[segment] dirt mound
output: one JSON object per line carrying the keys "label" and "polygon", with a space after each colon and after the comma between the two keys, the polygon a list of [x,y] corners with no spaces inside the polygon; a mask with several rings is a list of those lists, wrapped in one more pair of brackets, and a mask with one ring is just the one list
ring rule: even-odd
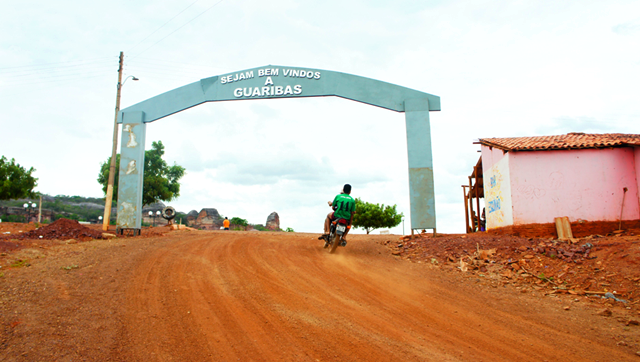
{"label": "dirt mound", "polygon": [[640,250],[637,246],[640,242],[639,229],[632,229],[603,235],[596,235],[564,241],[548,238],[530,238],[482,233],[462,235],[450,235],[442,234],[437,237],[433,237],[427,234],[420,235],[413,240],[405,237],[397,241],[387,240],[384,244],[391,249],[393,255],[415,262],[429,263],[477,277],[483,277],[489,282],[499,285],[511,284],[521,290],[540,290],[547,294],[565,294],[603,296],[609,292],[628,300],[634,305],[640,301]]}
{"label": "dirt mound", "polygon": [[2,239],[16,239],[20,240],[31,239],[77,239],[81,240],[88,239],[101,239],[103,234],[99,231],[91,229],[80,224],[77,221],[61,218],[50,224],[25,233],[3,236]]}

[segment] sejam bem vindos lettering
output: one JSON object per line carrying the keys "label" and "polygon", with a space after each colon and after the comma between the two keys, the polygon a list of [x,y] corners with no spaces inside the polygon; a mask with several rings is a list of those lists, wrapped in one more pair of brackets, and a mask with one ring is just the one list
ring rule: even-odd
{"label": "sejam bem vindos lettering", "polygon": [[[234,89],[233,93],[236,98],[265,97],[270,96],[280,96],[299,95],[303,93],[302,85],[298,84],[294,85],[280,86],[274,84],[273,77],[278,77],[281,75],[285,77],[296,78],[302,78],[312,80],[318,80],[322,77],[320,72],[309,71],[297,69],[264,68],[257,70],[257,77],[261,78],[266,76],[264,86],[260,87],[239,87]],[[223,76],[219,79],[222,85],[239,82],[245,80],[255,78],[256,73],[252,70]]]}

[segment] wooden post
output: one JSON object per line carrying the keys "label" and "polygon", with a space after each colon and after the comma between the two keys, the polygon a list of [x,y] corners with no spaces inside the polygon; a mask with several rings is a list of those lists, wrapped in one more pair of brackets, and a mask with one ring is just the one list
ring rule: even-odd
{"label": "wooden post", "polygon": [[39,203],[38,208],[39,206],[38,219],[38,223],[41,223],[42,215],[42,195],[39,195]]}
{"label": "wooden post", "polygon": [[462,185],[463,190],[463,194],[465,209],[465,217],[466,233],[468,233],[470,232],[469,223],[469,217],[468,200],[467,193],[465,189],[467,187],[466,185]]}
{"label": "wooden post", "polygon": [[475,173],[475,191],[477,208],[477,212],[478,224],[477,222],[478,227],[478,231],[480,231],[480,220],[481,214],[480,209],[479,194],[478,169],[478,168],[476,164],[474,175]]}
{"label": "wooden post", "polygon": [[[107,232],[110,222],[113,194],[113,187],[115,178],[116,168],[117,147],[118,127],[117,119],[120,106],[121,90],[122,86],[123,60],[123,52],[120,52],[119,61],[118,77],[116,101],[114,122],[114,126],[112,146],[112,152],[110,165],[108,182],[105,200],[105,206],[103,218],[103,225],[102,230]],[[142,147],[144,147],[143,143]]]}
{"label": "wooden post", "polygon": [[469,204],[469,209],[471,224],[471,232],[475,232],[475,218],[473,212],[473,202],[472,189],[473,191],[472,185],[471,176],[469,176],[469,198],[468,196]]}

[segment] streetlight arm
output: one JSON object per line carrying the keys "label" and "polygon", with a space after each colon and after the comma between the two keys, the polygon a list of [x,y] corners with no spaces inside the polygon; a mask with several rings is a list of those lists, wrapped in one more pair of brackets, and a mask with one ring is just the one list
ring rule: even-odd
{"label": "streetlight arm", "polygon": [[121,89],[124,85],[128,79],[132,79],[133,81],[137,81],[140,79],[132,75],[127,76],[129,77],[124,78],[126,79],[120,84],[119,82],[118,89]]}

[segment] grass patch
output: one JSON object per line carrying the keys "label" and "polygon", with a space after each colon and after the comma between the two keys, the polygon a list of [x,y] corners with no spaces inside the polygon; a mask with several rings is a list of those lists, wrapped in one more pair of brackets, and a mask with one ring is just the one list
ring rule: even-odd
{"label": "grass patch", "polygon": [[61,267],[61,269],[69,271],[70,270],[77,269],[80,267],[77,265],[68,265],[70,266]]}
{"label": "grass patch", "polygon": [[541,273],[541,274],[537,276],[540,280],[544,282],[548,282],[553,281],[554,278],[552,277],[546,277],[544,273]]}
{"label": "grass patch", "polygon": [[10,266],[13,268],[27,267],[31,265],[27,260],[17,260]]}

